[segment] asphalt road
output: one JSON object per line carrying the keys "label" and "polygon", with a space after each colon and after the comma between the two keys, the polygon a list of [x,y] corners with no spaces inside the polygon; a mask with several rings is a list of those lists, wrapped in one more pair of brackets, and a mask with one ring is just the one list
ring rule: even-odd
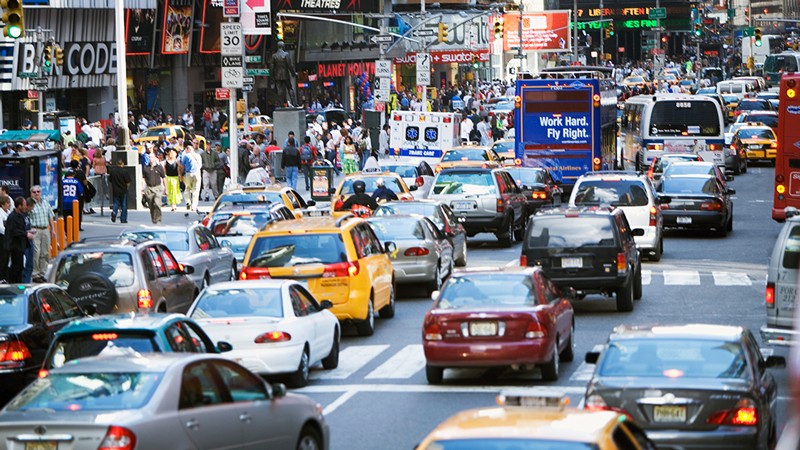
{"label": "asphalt road", "polygon": [[[375,336],[367,338],[356,337],[352,332],[343,338],[339,369],[331,371],[314,368],[310,385],[297,391],[311,396],[323,406],[331,428],[331,449],[411,449],[439,423],[460,410],[493,405],[497,393],[505,386],[543,386],[569,394],[573,404],[578,404],[593,366],[583,363],[581,356],[571,363],[562,363],[559,382],[543,383],[537,371],[525,372],[473,370],[447,370],[443,386],[429,386],[425,380],[421,338],[421,321],[430,304],[422,289],[401,286],[396,318],[377,321]],[[752,165],[748,172],[729,184],[737,190],[734,201],[734,231],[723,239],[708,233],[669,231],[665,240],[665,252],[661,263],[646,262],[643,267],[644,296],[631,313],[616,313],[613,299],[592,295],[575,305],[577,354],[582,355],[604,341],[613,327],[622,324],[668,324],[705,323],[739,325],[749,328],[757,337],[759,328],[764,322],[764,297],[766,270],[771,250],[781,225],[770,220],[773,167]],[[469,267],[514,265],[519,260],[520,243],[509,249],[500,249],[492,235],[479,235],[469,244]],[[86,235],[112,235],[123,229],[121,223],[112,224],[106,212],[85,217]],[[779,431],[783,426],[788,401],[786,371],[777,368],[773,373],[779,383]],[[179,212],[165,212],[164,224],[185,224],[200,217]],[[146,211],[131,211],[130,224],[150,223]]]}

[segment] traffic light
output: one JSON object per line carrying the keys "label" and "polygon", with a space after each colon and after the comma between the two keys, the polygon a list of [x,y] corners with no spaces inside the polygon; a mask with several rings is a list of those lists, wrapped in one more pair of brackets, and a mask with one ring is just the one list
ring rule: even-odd
{"label": "traffic light", "polygon": [[0,7],[3,11],[2,20],[5,24],[3,35],[9,38],[16,39],[24,36],[25,34],[24,17],[22,4],[22,0],[0,0]]}
{"label": "traffic light", "polygon": [[494,26],[494,35],[496,39],[500,39],[503,37],[504,27],[504,21],[502,17],[503,16],[499,16],[495,19]]}
{"label": "traffic light", "polygon": [[702,25],[699,23],[695,23],[694,26],[694,32],[695,36],[699,37],[702,36]]}
{"label": "traffic light", "polygon": [[275,24],[275,31],[276,39],[281,41],[284,40],[284,36],[283,23],[281,20],[277,20]]}
{"label": "traffic light", "polygon": [[473,68],[477,69],[479,66],[480,59],[478,55],[477,54],[473,54],[472,59]]}
{"label": "traffic light", "polygon": [[604,31],[603,31],[605,39],[609,39],[611,36],[611,32],[609,28],[604,28]]}
{"label": "traffic light", "polygon": [[43,49],[42,58],[42,69],[43,73],[47,73],[47,74],[51,73],[52,69],[52,65],[53,47],[50,43],[46,43]]}
{"label": "traffic light", "polygon": [[608,29],[609,33],[609,37],[614,36],[615,32],[614,21],[612,20],[609,24]]}
{"label": "traffic light", "polygon": [[441,22],[438,25],[438,41],[439,43],[443,43],[447,41],[448,34],[448,30],[449,26]]}
{"label": "traffic light", "polygon": [[762,28],[758,27],[757,26],[754,30],[754,45],[758,47],[762,46]]}
{"label": "traffic light", "polygon": [[666,35],[662,35],[661,40],[662,43],[667,43],[668,41],[668,36]]}
{"label": "traffic light", "polygon": [[56,66],[61,67],[63,66],[63,50],[60,46],[56,46],[54,52],[56,64]]}

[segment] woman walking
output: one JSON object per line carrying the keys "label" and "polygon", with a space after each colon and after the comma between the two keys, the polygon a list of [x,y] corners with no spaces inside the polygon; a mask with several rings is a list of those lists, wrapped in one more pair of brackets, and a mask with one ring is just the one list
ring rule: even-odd
{"label": "woman walking", "polygon": [[345,137],[340,149],[340,158],[342,161],[342,165],[343,171],[346,175],[354,173],[358,171],[358,157],[356,147],[353,142],[353,138],[349,135]]}
{"label": "woman walking", "polygon": [[176,206],[182,202],[182,198],[180,190],[179,165],[177,159],[177,155],[174,149],[169,149],[165,163],[166,182],[167,192],[167,202],[171,207],[171,211],[176,211]]}

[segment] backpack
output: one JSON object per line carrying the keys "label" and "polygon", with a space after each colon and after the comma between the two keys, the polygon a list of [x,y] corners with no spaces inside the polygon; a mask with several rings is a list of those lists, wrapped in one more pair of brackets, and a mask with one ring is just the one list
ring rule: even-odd
{"label": "backpack", "polygon": [[301,148],[301,160],[304,162],[312,161],[311,160],[313,156],[311,145],[307,144],[304,144]]}

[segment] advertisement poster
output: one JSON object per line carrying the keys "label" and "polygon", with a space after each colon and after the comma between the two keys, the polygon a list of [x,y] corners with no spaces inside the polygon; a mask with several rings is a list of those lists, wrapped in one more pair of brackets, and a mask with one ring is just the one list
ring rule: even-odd
{"label": "advertisement poster", "polygon": [[126,9],[126,55],[130,56],[139,55],[149,55],[152,50],[155,30],[155,17],[156,11],[152,9]]}
{"label": "advertisement poster", "polygon": [[202,25],[200,33],[200,53],[220,53],[220,23],[222,22],[223,12],[219,2],[210,0],[205,0],[203,8]]}
{"label": "advertisement poster", "polygon": [[0,166],[0,185],[8,188],[10,195],[12,199],[21,196],[26,196],[27,194],[24,185],[24,166],[7,164]]}
{"label": "advertisement poster", "polygon": [[190,42],[192,19],[192,2],[184,0],[166,0],[167,5],[165,9],[164,21],[162,35],[162,54],[184,54],[188,53]]}
{"label": "advertisement poster", "polygon": [[[525,13],[522,20],[523,50],[528,51],[542,51],[555,52],[562,51],[566,52],[571,51],[570,26],[570,11],[549,11],[547,12],[539,12]],[[519,13],[505,13],[503,17],[503,47],[505,51],[517,50],[519,44]],[[493,28],[494,20],[489,20],[489,27]],[[493,34],[495,30],[491,29],[489,33]]]}
{"label": "advertisement poster", "polygon": [[42,189],[42,199],[48,202],[54,210],[59,207],[59,177],[60,173],[58,165],[58,156],[52,156],[45,158],[41,158],[39,164],[40,175],[39,179],[39,183]]}

